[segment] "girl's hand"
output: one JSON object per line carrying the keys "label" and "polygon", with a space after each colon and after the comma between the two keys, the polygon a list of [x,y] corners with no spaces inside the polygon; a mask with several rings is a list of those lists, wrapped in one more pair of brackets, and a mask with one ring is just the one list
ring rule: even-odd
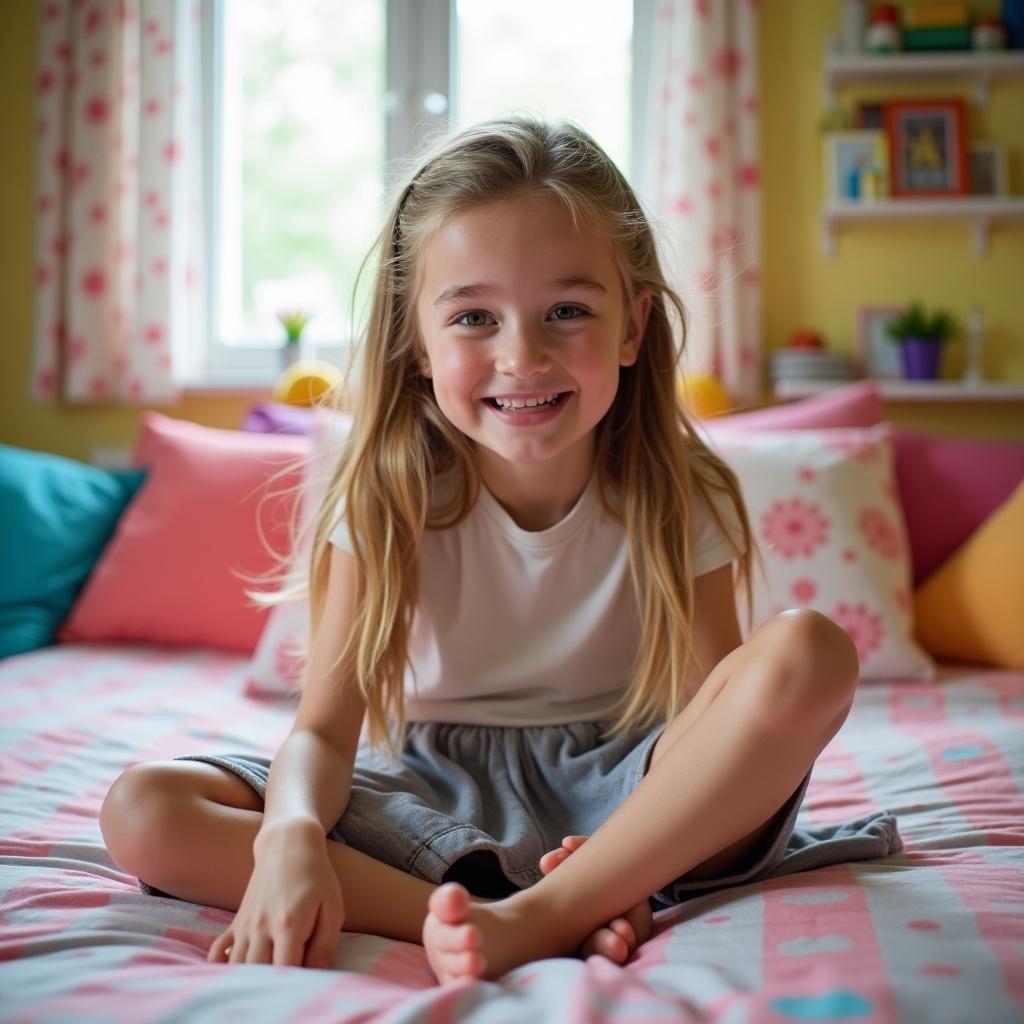
{"label": "girl's hand", "polygon": [[328,968],[333,962],[338,936],[345,918],[341,886],[327,853],[326,838],[318,829],[286,829],[261,834],[254,849],[254,869],[232,924],[214,940],[207,956],[209,962],[252,963]]}
{"label": "girl's hand", "polygon": [[[605,926],[597,929],[585,940],[579,951],[582,956],[600,955],[619,964],[624,964],[640,945],[648,939],[653,929],[653,917],[649,902],[644,900],[625,914],[614,919]],[[562,842],[562,846],[543,855],[539,863],[542,874],[548,875],[574,852],[581,847],[588,837],[584,836],[566,836]]]}

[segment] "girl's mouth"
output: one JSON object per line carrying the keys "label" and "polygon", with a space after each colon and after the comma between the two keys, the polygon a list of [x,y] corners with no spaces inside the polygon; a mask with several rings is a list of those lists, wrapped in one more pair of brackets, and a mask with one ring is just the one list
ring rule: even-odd
{"label": "girl's mouth", "polygon": [[510,425],[532,425],[546,422],[555,418],[571,396],[573,392],[560,392],[549,401],[538,404],[534,406],[516,408],[500,405],[495,398],[485,398],[484,402],[497,416]]}

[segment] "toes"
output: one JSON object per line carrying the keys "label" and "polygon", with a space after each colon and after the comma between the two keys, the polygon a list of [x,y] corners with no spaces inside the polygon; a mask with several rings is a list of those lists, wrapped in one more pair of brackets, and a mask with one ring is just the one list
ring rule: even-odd
{"label": "toes", "polygon": [[581,951],[584,956],[599,955],[619,964],[623,963],[629,955],[629,950],[624,940],[617,934],[605,926],[596,930],[582,946]]}
{"label": "toes", "polygon": [[480,950],[471,950],[465,952],[454,954],[449,962],[449,969],[453,977],[460,978],[470,978],[474,979],[482,977],[486,966],[486,959]]}
{"label": "toes", "polygon": [[469,924],[456,928],[446,927],[439,937],[438,942],[438,948],[446,953],[456,954],[480,949],[481,943],[481,934],[479,929],[476,925]]}
{"label": "toes", "polygon": [[637,936],[631,923],[626,918],[617,918],[610,922],[608,927],[624,941],[629,951],[635,949],[638,944]]}
{"label": "toes", "polygon": [[430,896],[428,902],[428,908],[438,919],[446,924],[462,924],[466,919],[471,901],[468,891],[460,884],[456,882],[447,882],[438,887]]}

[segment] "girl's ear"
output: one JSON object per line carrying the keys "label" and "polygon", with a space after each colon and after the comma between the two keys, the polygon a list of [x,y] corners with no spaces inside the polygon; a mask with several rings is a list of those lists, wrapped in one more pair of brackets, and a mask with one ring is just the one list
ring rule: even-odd
{"label": "girl's ear", "polygon": [[631,366],[636,362],[646,329],[652,302],[652,292],[648,289],[642,289],[634,298],[620,347],[620,366]]}

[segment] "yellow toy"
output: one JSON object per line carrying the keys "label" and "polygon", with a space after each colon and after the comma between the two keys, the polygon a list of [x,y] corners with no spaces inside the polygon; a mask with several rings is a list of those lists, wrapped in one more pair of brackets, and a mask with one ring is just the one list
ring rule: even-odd
{"label": "yellow toy", "polygon": [[288,367],[276,381],[273,391],[273,399],[278,402],[300,406],[313,406],[320,396],[342,381],[342,372],[332,364],[323,361],[311,360],[299,360]]}
{"label": "yellow toy", "polygon": [[732,399],[719,380],[710,374],[702,373],[692,373],[678,376],[677,389],[680,400],[691,414],[702,419],[726,412],[733,407]]}

